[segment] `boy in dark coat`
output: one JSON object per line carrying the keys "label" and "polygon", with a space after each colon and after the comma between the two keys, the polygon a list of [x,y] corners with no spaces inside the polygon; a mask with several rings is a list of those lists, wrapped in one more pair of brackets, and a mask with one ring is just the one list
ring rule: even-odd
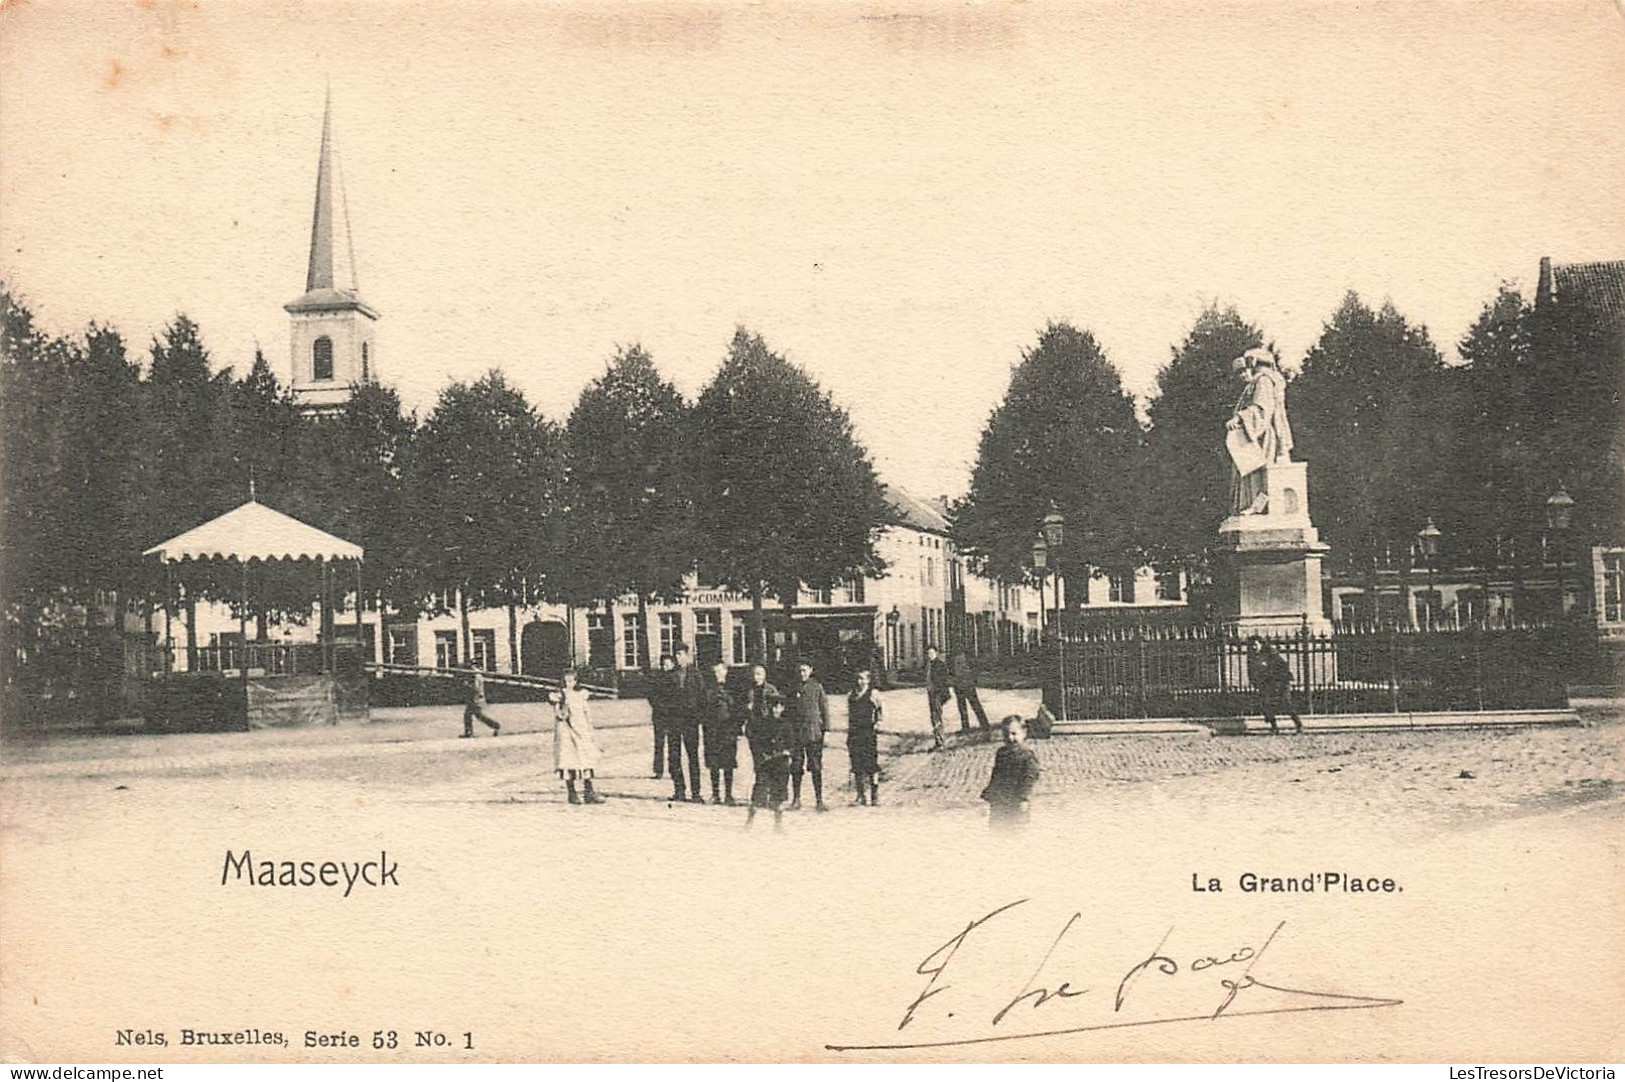
{"label": "boy in dark coat", "polygon": [[944,748],[943,722],[942,707],[952,697],[951,677],[946,664],[941,658],[936,646],[928,646],[924,672],[930,721],[936,750]]}
{"label": "boy in dark coat", "polygon": [[[732,791],[734,774],[737,764],[737,744],[742,717],[726,686],[728,666],[719,661],[713,666],[711,678],[704,686],[705,698],[702,721],[705,764],[709,771],[713,804],[737,805]],[[725,800],[719,779],[725,788]]]}
{"label": "boy in dark coat", "polygon": [[847,748],[858,804],[878,805],[878,765],[877,732],[882,716],[882,704],[870,683],[871,673],[865,668],[855,672],[856,687],[848,696]]}
{"label": "boy in dark coat", "polygon": [[813,666],[804,660],[798,664],[798,681],[791,695],[790,719],[796,742],[792,752],[791,774],[793,787],[791,810],[800,810],[803,770],[811,774],[814,789],[816,810],[823,813],[829,810],[822,797],[822,758],[825,736],[829,728],[829,711],[827,697],[821,683],[813,674]]}
{"label": "boy in dark coat", "polygon": [[646,696],[649,703],[654,734],[652,777],[657,780],[663,777],[668,757],[670,680],[675,660],[669,655],[662,655],[659,661],[659,670],[648,675]]}
{"label": "boy in dark coat", "polygon": [[1040,768],[1036,754],[1026,743],[1026,723],[1018,714],[1003,718],[1002,726],[1004,743],[997,750],[991,777],[980,797],[990,805],[989,822],[996,829],[1019,825],[1028,818],[1031,793],[1040,775]]}
{"label": "boy in dark coat", "polygon": [[[791,746],[795,739],[791,726],[785,715],[785,702],[774,687],[765,681],[765,671],[759,665],[756,670],[762,673],[762,679],[754,685],[747,725],[747,736],[753,755],[755,774],[750,808],[747,815],[746,828],[750,827],[759,809],[773,810],[776,831],[782,831],[783,804],[787,794]],[[765,712],[758,712],[755,706],[758,689]]]}

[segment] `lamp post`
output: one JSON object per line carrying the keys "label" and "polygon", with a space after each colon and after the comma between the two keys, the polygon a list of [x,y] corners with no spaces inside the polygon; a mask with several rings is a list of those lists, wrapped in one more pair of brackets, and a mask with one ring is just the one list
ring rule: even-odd
{"label": "lamp post", "polygon": [[1047,640],[1047,611],[1044,592],[1044,580],[1046,575],[1048,546],[1041,534],[1032,544],[1032,564],[1037,574],[1040,605],[1039,641],[1042,646]]}
{"label": "lamp post", "polygon": [[1557,490],[1546,501],[1547,525],[1557,538],[1556,570],[1558,595],[1557,610],[1560,622],[1565,616],[1566,584],[1563,563],[1564,555],[1567,549],[1567,535],[1575,502],[1560,483]]}
{"label": "lamp post", "polygon": [[895,603],[886,614],[887,640],[887,659],[888,679],[897,667],[897,636],[900,623],[900,611]]}
{"label": "lamp post", "polygon": [[[1057,645],[1060,692],[1059,699],[1061,721],[1068,721],[1067,698],[1067,677],[1065,659],[1065,634],[1062,595],[1064,580],[1061,563],[1058,559],[1055,570],[1055,586],[1053,592],[1057,613]],[[1053,505],[1045,517],[1041,529],[1041,535],[1046,547],[1059,553],[1065,543],[1065,518]]]}
{"label": "lamp post", "polygon": [[1438,596],[1435,581],[1435,569],[1438,544],[1441,534],[1430,515],[1417,535],[1419,546],[1426,566],[1428,590],[1427,630],[1432,630],[1434,619],[1434,603]]}

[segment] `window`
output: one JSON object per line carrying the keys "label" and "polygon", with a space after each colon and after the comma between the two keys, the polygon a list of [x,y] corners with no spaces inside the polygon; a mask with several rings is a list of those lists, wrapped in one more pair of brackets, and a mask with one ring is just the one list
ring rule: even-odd
{"label": "window", "polygon": [[1156,596],[1158,600],[1167,601],[1180,601],[1182,596],[1181,583],[1181,575],[1178,570],[1158,572],[1156,583]]}
{"label": "window", "polygon": [[674,612],[663,612],[658,615],[659,648],[661,656],[675,656],[677,644],[682,643],[681,614]]}
{"label": "window", "polygon": [[457,639],[455,631],[435,631],[435,655],[437,668],[456,668],[458,660]]}
{"label": "window", "polygon": [[935,585],[936,581],[935,568],[936,570],[936,563],[935,559],[931,557],[926,557],[926,581],[928,585]]}
{"label": "window", "polygon": [[634,613],[623,615],[622,640],[622,667],[630,669],[642,668],[646,660],[646,648],[641,615]]}
{"label": "window", "polygon": [[588,666],[597,669],[614,668],[614,639],[608,615],[604,613],[588,613],[587,621]]}
{"label": "window", "polygon": [[1132,573],[1112,572],[1108,576],[1108,597],[1110,602],[1123,603],[1132,603],[1134,599],[1134,582]]}
{"label": "window", "polygon": [[1437,589],[1417,591],[1415,596],[1416,616],[1416,623],[1419,628],[1428,629],[1445,625],[1442,595]]}
{"label": "window", "polygon": [[863,578],[855,578],[844,583],[842,589],[844,602],[850,604],[861,604],[865,602],[865,584]]}
{"label": "window", "polygon": [[746,660],[746,629],[743,623],[736,618],[732,626],[731,647],[732,661],[733,665],[743,665]]}
{"label": "window", "polygon": [[363,381],[368,381],[370,377],[370,342],[363,341],[361,345],[361,377]]}
{"label": "window", "polygon": [[918,581],[923,585],[926,580],[926,566],[927,558],[921,555],[920,559],[919,576]]}
{"label": "window", "polygon": [[1483,590],[1479,589],[1465,589],[1458,591],[1455,602],[1456,616],[1456,624],[1463,627],[1476,625],[1485,618]]}
{"label": "window", "polygon": [[388,629],[386,663],[395,665],[414,666],[418,665],[416,628],[412,626],[395,626]]}
{"label": "window", "polygon": [[312,380],[317,381],[324,381],[333,379],[334,372],[333,357],[333,344],[331,339],[324,335],[315,339],[312,348]]}
{"label": "window", "polygon": [[1339,615],[1341,623],[1357,626],[1368,624],[1370,620],[1368,598],[1362,593],[1356,592],[1342,594],[1339,599]]}
{"label": "window", "polygon": [[496,646],[494,629],[473,629],[471,633],[470,652],[470,667],[487,671],[496,671]]}
{"label": "window", "polygon": [[1603,590],[1602,607],[1604,621],[1608,623],[1618,623],[1625,622],[1625,553],[1615,552],[1601,553],[1603,571],[1602,586]]}
{"label": "window", "polygon": [[695,610],[694,645],[696,664],[708,667],[722,660],[722,643],[720,626],[720,611],[713,609]]}

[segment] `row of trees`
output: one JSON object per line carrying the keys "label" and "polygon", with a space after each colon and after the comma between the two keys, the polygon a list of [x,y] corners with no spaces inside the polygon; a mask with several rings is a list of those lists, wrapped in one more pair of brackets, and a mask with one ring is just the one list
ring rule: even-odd
{"label": "row of trees", "polygon": [[[1390,304],[1374,309],[1350,292],[1328,320],[1289,384],[1288,411],[1296,442],[1293,457],[1308,462],[1312,516],[1344,568],[1373,568],[1391,553],[1403,554],[1429,517],[1445,535],[1443,558],[1491,567],[1506,550],[1497,541],[1514,540],[1511,551],[1528,553],[1544,523],[1545,501],[1561,486],[1575,499],[1574,537],[1599,539],[1620,534],[1625,445],[1619,385],[1625,344],[1604,313],[1580,305],[1535,307],[1504,285],[1458,344],[1463,364],[1448,365],[1425,328],[1409,321]],[[968,495],[952,508],[958,541],[1005,578],[1021,576],[1041,521],[1053,506],[1068,521],[1068,544],[1054,557],[1070,575],[1092,566],[1125,571],[1147,562],[1206,574],[1218,523],[1229,512],[1223,431],[1240,389],[1229,363],[1248,349],[1274,345],[1232,308],[1209,307],[1162,367],[1143,427],[1104,350],[1087,330],[1051,324],[1015,366],[1008,392],[983,431]]]}
{"label": "row of trees", "polygon": [[[365,547],[367,595],[397,610],[437,610],[461,602],[465,641],[468,603],[508,607],[511,656],[517,657],[517,608],[541,600],[580,604],[676,597],[691,569],[752,597],[757,616],[753,650],[764,650],[761,615],[769,595],[793,605],[801,583],[820,586],[883,569],[874,544],[890,515],[872,464],[847,415],[804,371],[741,328],[715,377],[692,405],[660,375],[646,350],[622,348],[585,390],[564,426],[542,417],[500,371],[447,386],[421,421],[406,411],[392,388],[365,384],[335,413],[305,417],[261,355],[241,374],[213,362],[194,323],[180,316],[152,342],[145,367],[132,361],[118,332],[93,324],[81,339],[41,334],[27,308],[0,286],[3,535],[0,539],[0,583],[8,629],[25,643],[40,637],[41,623],[68,609],[96,617],[98,592],[157,599],[173,595],[167,572],[139,556],[145,548],[242,503],[252,487],[261,501]],[[318,588],[308,568],[252,567],[247,616],[258,621],[309,614]],[[189,620],[201,598],[242,605],[243,579],[236,568],[196,564],[181,569]]]}
{"label": "row of trees", "polygon": [[[80,339],[41,334],[28,310],[0,285],[4,532],[0,542],[0,587],[11,627],[109,590],[160,598],[168,589],[141,549],[235,506],[253,482],[264,501],[366,547],[368,592],[397,609],[435,608],[451,595],[509,607],[509,638],[517,637],[516,608],[543,598],[577,605],[675,597],[692,568],[755,599],[758,650],[763,599],[883,570],[874,543],[889,514],[870,459],[844,411],[802,370],[743,328],[699,399],[689,404],[638,345],[619,349],[561,426],[541,416],[499,371],[446,387],[421,421],[385,386],[364,385],[337,414],[304,417],[261,355],[242,373],[214,364],[193,322],[178,316],[137,364],[115,329],[93,324]],[[1288,390],[1296,457],[1309,461],[1312,511],[1336,558],[1357,567],[1404,548],[1431,517],[1463,559],[1492,560],[1497,539],[1538,531],[1546,497],[1560,484],[1576,499],[1576,534],[1601,538],[1621,521],[1619,329],[1588,311],[1534,305],[1503,287],[1460,342],[1463,365],[1447,365],[1424,328],[1350,294],[1326,323]],[[1101,345],[1084,329],[1052,323],[1023,354],[983,432],[968,494],[951,511],[959,545],[1009,582],[1027,575],[1033,536],[1052,507],[1067,516],[1069,543],[1056,557],[1064,571],[1182,565],[1201,574],[1227,501],[1222,434],[1238,390],[1229,362],[1267,337],[1231,308],[1204,311],[1162,370],[1144,424]],[[311,575],[256,569],[252,617],[308,613]],[[241,580],[204,566],[187,571],[188,596],[239,602]]]}

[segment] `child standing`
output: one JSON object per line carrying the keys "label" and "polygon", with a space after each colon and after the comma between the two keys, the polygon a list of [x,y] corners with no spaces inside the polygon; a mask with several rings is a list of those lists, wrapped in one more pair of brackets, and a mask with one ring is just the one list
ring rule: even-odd
{"label": "child standing", "polygon": [[794,738],[791,725],[785,717],[785,700],[770,685],[765,697],[766,714],[752,710],[748,723],[748,735],[754,759],[755,777],[746,827],[750,828],[758,809],[771,809],[774,815],[775,831],[782,831],[783,806],[787,797],[792,745]]}
{"label": "child standing", "polygon": [[882,706],[871,685],[871,674],[866,668],[855,673],[856,687],[848,696],[847,748],[856,791],[856,802],[860,805],[878,806],[878,767],[877,732],[882,716]]}
{"label": "child standing", "polygon": [[[559,777],[566,781],[569,804],[602,804],[606,800],[593,789],[593,776],[600,754],[591,722],[586,689],[580,688],[577,670],[569,669],[564,673],[561,691],[553,697],[555,713],[554,744],[555,769]],[[577,793],[577,781],[582,783],[583,795]]]}
{"label": "child standing", "polygon": [[737,805],[732,789],[737,760],[737,744],[740,731],[740,717],[727,688],[728,665],[719,661],[712,668],[712,679],[704,685],[705,703],[702,725],[704,759],[709,772],[713,804]]}
{"label": "child standing", "polygon": [[997,750],[991,777],[980,797],[990,805],[989,816],[990,825],[996,829],[1018,826],[1028,818],[1031,793],[1040,775],[1040,767],[1035,753],[1026,743],[1026,723],[1018,714],[1004,717],[1002,724],[1003,743]]}

